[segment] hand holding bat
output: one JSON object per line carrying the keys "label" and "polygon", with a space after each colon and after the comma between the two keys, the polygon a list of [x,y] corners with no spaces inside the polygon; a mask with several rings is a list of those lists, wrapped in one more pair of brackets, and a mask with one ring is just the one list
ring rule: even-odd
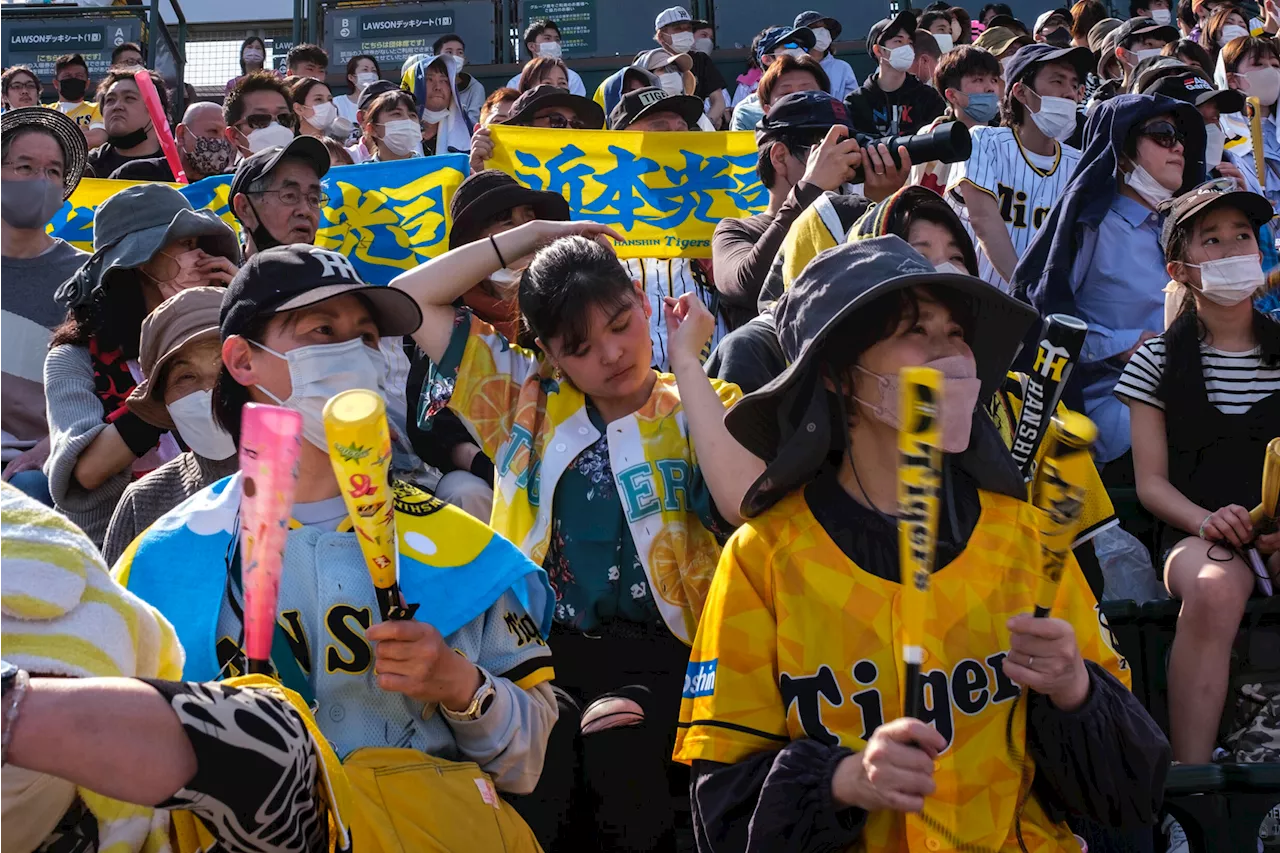
{"label": "hand holding bat", "polygon": [[1050,314],[1045,320],[1032,372],[1028,374],[1019,418],[1014,431],[1011,452],[1026,481],[1030,482],[1035,472],[1037,452],[1049,431],[1052,417],[1083,346],[1088,325],[1075,317],[1063,314]]}
{"label": "hand holding bat", "polygon": [[1068,411],[1064,416],[1052,418],[1046,450],[1032,486],[1032,502],[1041,512],[1041,536],[1042,574],[1035,600],[1037,617],[1046,616],[1052,607],[1081,519],[1090,471],[1094,464],[1088,449],[1097,438],[1097,426],[1084,415]]}

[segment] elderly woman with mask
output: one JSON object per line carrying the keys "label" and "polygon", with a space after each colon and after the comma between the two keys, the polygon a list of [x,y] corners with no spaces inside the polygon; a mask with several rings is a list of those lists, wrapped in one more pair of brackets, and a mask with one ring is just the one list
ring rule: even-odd
{"label": "elderly woman with mask", "polygon": [[102,555],[113,564],[137,535],[178,504],[237,469],[236,441],[212,419],[211,394],[221,364],[218,325],[223,289],[216,287],[193,287],[180,292],[160,305],[144,320],[141,333],[139,362],[144,378],[125,401],[129,411],[156,428],[173,432],[187,450],[126,488],[108,527]]}
{"label": "elderly woman with mask", "polygon": [[182,452],[173,437],[129,410],[125,398],[144,378],[139,360],[142,320],[166,299],[191,286],[227,284],[235,274],[240,254],[235,232],[210,211],[195,211],[179,191],[162,184],[139,184],[120,191],[98,206],[94,226],[94,254],[56,293],[57,300],[71,310],[65,322],[55,331],[43,371],[52,451],[45,466],[55,506],[100,544],[116,504],[130,481],[158,467]]}

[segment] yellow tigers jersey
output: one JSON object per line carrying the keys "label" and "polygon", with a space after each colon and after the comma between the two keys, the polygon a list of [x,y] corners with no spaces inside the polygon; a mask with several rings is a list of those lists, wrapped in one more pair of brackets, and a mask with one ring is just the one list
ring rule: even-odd
{"label": "yellow tigers jersey", "polygon": [[82,131],[104,128],[104,122],[98,103],[83,101],[73,107],[63,102],[55,102],[43,105],[48,108],[56,109],[73,120]]}
{"label": "yellow tigers jersey", "polygon": [[[1072,547],[1080,546],[1101,531],[1119,523],[1113,506],[1095,465],[1090,471],[1086,485],[1087,490],[1078,533]],[[1006,446],[1012,447],[1013,438],[1022,409],[1022,398],[1026,385],[1026,375],[1010,371],[1004,383],[988,403],[988,411],[998,428]],[[1042,462],[1046,447],[1042,442],[1034,457],[1037,466]],[[1069,411],[1060,402],[1054,411],[1059,416]]]}
{"label": "yellow tigers jersey", "polygon": [[[860,751],[879,724],[902,716],[901,585],[878,577],[854,565],[824,531],[799,490],[738,529],[723,552],[702,615],[684,684],[675,759],[733,763],[803,737]],[[1038,509],[1009,497],[981,491],[981,515],[963,553],[933,576],[924,617],[925,720],[941,733],[949,744],[936,760],[935,786],[922,815],[872,811],[856,849],[870,851],[973,849],[1017,851],[1019,829],[1027,851],[1076,850],[1067,826],[1051,822],[1029,792],[1035,764],[1024,760],[1027,702],[1001,668],[1010,643],[1007,619],[1033,610],[1041,563]],[[1127,664],[1117,652],[1077,563],[1070,560],[1051,613],[1072,623],[1084,658],[1098,662],[1128,686]]]}

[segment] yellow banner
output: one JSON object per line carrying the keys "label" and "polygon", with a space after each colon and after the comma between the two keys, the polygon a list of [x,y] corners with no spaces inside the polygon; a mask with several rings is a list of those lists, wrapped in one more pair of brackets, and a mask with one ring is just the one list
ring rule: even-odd
{"label": "yellow banner", "polygon": [[572,218],[604,222],[628,237],[616,247],[620,257],[711,257],[711,237],[718,220],[762,213],[770,197],[756,175],[757,147],[753,132],[650,132],[561,130],[493,125],[494,155],[485,165],[506,172],[531,189],[556,191],[568,200]]}

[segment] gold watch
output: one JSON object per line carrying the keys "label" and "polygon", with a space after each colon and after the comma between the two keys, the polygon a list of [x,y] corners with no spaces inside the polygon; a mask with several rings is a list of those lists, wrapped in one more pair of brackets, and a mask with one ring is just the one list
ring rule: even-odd
{"label": "gold watch", "polygon": [[453,711],[441,703],[439,708],[446,718],[458,722],[474,721],[480,718],[489,705],[496,694],[496,690],[488,673],[481,668],[483,678],[468,707],[462,711]]}

